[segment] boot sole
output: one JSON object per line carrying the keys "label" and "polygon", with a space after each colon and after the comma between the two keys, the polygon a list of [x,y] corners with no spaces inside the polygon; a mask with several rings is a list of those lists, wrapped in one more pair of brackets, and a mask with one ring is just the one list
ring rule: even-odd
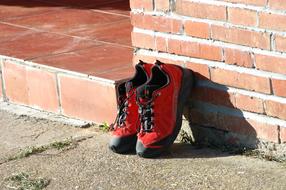
{"label": "boot sole", "polygon": [[182,123],[182,118],[184,107],[184,106],[187,102],[189,97],[194,83],[193,74],[191,70],[182,68],[183,75],[181,84],[181,88],[179,92],[178,101],[177,112],[176,121],[176,125],[172,134],[157,142],[151,145],[160,146],[162,146],[162,148],[146,148],[138,139],[136,146],[136,151],[139,156],[145,158],[151,158],[159,156],[162,152],[166,151],[174,142],[178,135],[181,129]]}
{"label": "boot sole", "polygon": [[137,135],[130,135],[132,136],[120,137],[113,137],[110,142],[109,145],[110,150],[111,150],[116,153],[121,154],[126,154],[131,152],[135,150],[137,139]]}

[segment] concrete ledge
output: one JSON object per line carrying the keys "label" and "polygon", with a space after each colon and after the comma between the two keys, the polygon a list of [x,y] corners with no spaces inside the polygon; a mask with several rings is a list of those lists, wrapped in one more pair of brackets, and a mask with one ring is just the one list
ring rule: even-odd
{"label": "concrete ledge", "polygon": [[0,85],[1,83],[0,99],[6,102],[16,104],[27,106],[61,115],[100,123],[104,122],[111,123],[114,119],[116,115],[117,105],[117,95],[115,89],[120,80],[114,81],[103,78],[90,76],[85,74],[73,72],[67,70],[59,69],[22,60],[4,56],[0,56]]}

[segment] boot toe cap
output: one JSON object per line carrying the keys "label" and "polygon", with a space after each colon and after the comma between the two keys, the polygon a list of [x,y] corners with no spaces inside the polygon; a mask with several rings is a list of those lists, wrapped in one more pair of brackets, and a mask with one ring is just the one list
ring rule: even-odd
{"label": "boot toe cap", "polygon": [[109,147],[113,152],[121,154],[128,153],[134,150],[135,149],[136,139],[137,141],[136,135],[131,135],[133,136],[121,137],[112,137],[111,141],[109,143]]}
{"label": "boot toe cap", "polygon": [[137,155],[143,158],[154,158],[160,156],[163,151],[163,149],[161,148],[149,148],[145,147],[143,143],[139,140],[138,140],[136,144],[136,151]]}

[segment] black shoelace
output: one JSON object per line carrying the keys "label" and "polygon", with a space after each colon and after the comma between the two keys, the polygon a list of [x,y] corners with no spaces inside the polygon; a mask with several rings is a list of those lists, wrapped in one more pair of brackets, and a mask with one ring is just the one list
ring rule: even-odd
{"label": "black shoelace", "polygon": [[124,100],[122,101],[121,99],[122,104],[121,102],[119,109],[117,110],[119,110],[116,118],[112,126],[112,129],[114,129],[114,126],[117,125],[119,127],[123,127],[127,125],[125,124],[128,113],[129,101],[129,100],[134,93],[134,90],[130,95],[128,92],[127,98]]}
{"label": "black shoelace", "polygon": [[152,130],[154,126],[154,118],[153,105],[153,101],[151,101],[146,104],[147,105],[138,104],[139,106],[139,111],[138,109],[139,115],[140,125],[138,129],[138,133],[141,129],[144,132],[152,132]]}
{"label": "black shoelace", "polygon": [[[136,101],[139,108],[138,112],[139,112],[137,124],[137,131],[140,132],[146,132],[148,133],[153,131],[154,127],[155,114],[154,113],[154,100],[162,93],[157,93],[155,96],[151,97],[149,101],[142,103],[140,103],[138,96]],[[140,121],[140,123],[138,126],[138,122]]]}

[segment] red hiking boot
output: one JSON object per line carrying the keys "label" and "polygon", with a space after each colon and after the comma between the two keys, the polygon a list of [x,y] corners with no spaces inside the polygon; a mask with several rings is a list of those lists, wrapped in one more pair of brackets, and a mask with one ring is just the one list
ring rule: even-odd
{"label": "red hiking boot", "polygon": [[135,66],[136,73],[132,79],[119,85],[117,89],[118,97],[118,114],[113,126],[112,138],[109,144],[111,150],[117,153],[125,153],[135,149],[137,138],[137,128],[136,123],[138,119],[138,106],[136,103],[136,87],[140,86],[146,82],[149,78],[152,64],[148,64],[141,62]]}
{"label": "red hiking boot", "polygon": [[139,156],[149,158],[158,156],[172,145],[176,138],[181,128],[183,110],[184,106],[188,99],[193,83],[193,75],[191,71],[187,69],[184,69],[178,66],[169,64],[163,64],[158,61],[156,65],[152,67],[151,77],[147,82],[136,90],[137,99],[137,103],[139,106],[140,130],[136,146],[136,151]]}

